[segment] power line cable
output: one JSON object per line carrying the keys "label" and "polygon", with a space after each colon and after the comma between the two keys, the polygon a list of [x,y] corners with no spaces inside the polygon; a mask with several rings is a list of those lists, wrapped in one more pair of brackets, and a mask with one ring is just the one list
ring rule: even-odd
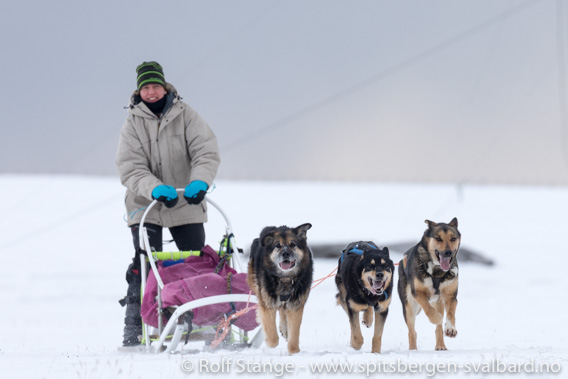
{"label": "power line cable", "polygon": [[208,61],[217,54],[238,39],[253,26],[260,21],[265,19],[267,15],[273,11],[285,1],[276,1],[268,6],[247,22],[240,28],[223,41],[217,45],[208,53],[186,70],[185,74],[181,74],[181,78],[194,74]]}
{"label": "power line cable", "polygon": [[478,34],[486,29],[506,20],[523,11],[534,4],[543,0],[527,0],[478,24],[477,24],[454,36],[436,45],[418,53],[357,83],[349,87],[280,120],[243,135],[242,135],[235,140],[221,147],[221,151],[225,153],[232,151],[252,141],[279,129],[343,98],[359,91],[381,80],[398,73],[421,62],[430,57],[458,44],[474,35]]}
{"label": "power line cable", "polygon": [[[203,57],[195,64],[187,70],[180,76],[182,78],[194,73],[213,57],[236,40],[254,25],[265,18],[270,13],[274,11],[283,1],[279,0],[271,4],[260,12],[243,26],[219,44],[211,51]],[[117,138],[117,130],[113,128],[108,131],[105,135],[101,137],[95,142],[89,144],[88,148],[81,150],[80,154],[74,159],[70,159],[69,162],[63,170],[59,169],[63,172],[69,172],[69,170],[74,170],[87,160],[92,158],[90,156],[98,150],[112,138]]]}

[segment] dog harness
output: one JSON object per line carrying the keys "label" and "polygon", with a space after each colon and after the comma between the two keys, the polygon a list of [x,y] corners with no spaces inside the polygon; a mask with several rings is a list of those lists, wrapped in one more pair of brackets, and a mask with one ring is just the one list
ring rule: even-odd
{"label": "dog harness", "polygon": [[[358,244],[348,251],[346,252],[348,253],[352,253],[361,256],[364,254],[365,250],[363,250],[359,248],[359,244]],[[341,253],[341,262],[343,262],[345,258],[345,251],[344,249]],[[375,246],[371,244],[366,243],[366,245],[367,245],[374,249],[378,250],[378,247]]]}

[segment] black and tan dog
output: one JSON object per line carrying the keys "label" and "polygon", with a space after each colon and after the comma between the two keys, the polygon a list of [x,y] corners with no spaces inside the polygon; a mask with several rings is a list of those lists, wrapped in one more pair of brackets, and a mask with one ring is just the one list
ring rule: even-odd
{"label": "black and tan dog", "polygon": [[399,264],[398,274],[399,272],[398,290],[403,308],[403,313],[409,332],[409,350],[417,350],[415,323],[416,317],[423,309],[430,322],[436,325],[436,350],[447,350],[444,341],[444,331],[442,325],[445,310],[447,314],[445,328],[445,334],[449,337],[454,337],[458,334],[455,325],[455,315],[457,303],[458,283],[458,268],[457,255],[461,240],[461,235],[457,228],[459,223],[454,217],[449,223],[437,223],[427,220],[428,227],[419,243],[407,251]]}
{"label": "black and tan dog", "polygon": [[372,341],[372,353],[380,353],[384,326],[387,316],[392,293],[394,265],[389,256],[388,248],[380,249],[372,242],[359,241],[349,244],[343,251],[338,263],[338,268],[335,280],[339,291],[336,296],[338,304],[342,306],[348,315],[351,329],[350,345],[358,351],[364,342],[359,323],[359,312],[364,312],[362,323],[369,328],[373,325],[373,312],[375,320],[374,334]]}
{"label": "black and tan dog", "polygon": [[299,336],[304,306],[306,302],[311,288],[313,273],[313,261],[312,254],[307,244],[307,237],[306,232],[311,228],[311,224],[307,223],[294,228],[290,228],[285,226],[264,228],[259,237],[252,242],[247,279],[249,286],[258,298],[258,308],[257,315],[265,333],[265,342],[270,348],[278,345],[279,339],[276,327],[276,311],[279,311],[280,318],[279,329],[284,338],[288,341],[288,353],[293,354],[299,352]]}

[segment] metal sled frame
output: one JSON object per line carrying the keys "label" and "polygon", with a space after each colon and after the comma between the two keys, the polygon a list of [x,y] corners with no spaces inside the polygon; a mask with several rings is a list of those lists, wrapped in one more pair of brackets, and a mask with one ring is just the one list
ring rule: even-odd
{"label": "metal sled frame", "polygon": [[[140,248],[148,253],[147,257],[141,254],[141,299],[144,295],[148,273],[146,257],[158,283],[158,304],[159,340],[153,343],[153,350],[151,345],[149,333],[149,326],[144,323],[144,334],[147,352],[171,352],[175,351],[184,333],[188,332],[188,325],[180,319],[185,313],[193,309],[208,305],[231,302],[243,302],[251,304],[258,304],[257,296],[246,294],[225,294],[194,300],[177,307],[164,328],[162,324],[162,307],[161,294],[164,284],[159,274],[154,257],[151,251],[148,234],[144,225],[147,214],[158,201],[154,200],[147,206],[140,223],[139,234]],[[237,261],[238,271],[243,272],[232,230],[232,225],[228,217],[218,204],[206,196],[206,201],[220,213],[226,222],[225,231],[228,237],[226,254],[233,250],[233,258]],[[254,337],[248,343],[246,333],[238,328],[231,324],[231,329],[236,331],[240,337],[239,346],[259,347],[263,340],[263,332],[261,327]],[[176,189],[177,192],[183,192],[185,189]],[[232,264],[232,260],[228,260],[228,264]],[[165,342],[171,338],[170,343]]]}

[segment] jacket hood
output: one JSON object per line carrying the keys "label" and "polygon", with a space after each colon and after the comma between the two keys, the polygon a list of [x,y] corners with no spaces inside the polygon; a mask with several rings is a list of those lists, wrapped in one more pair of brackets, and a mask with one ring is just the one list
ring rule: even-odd
{"label": "jacket hood", "polygon": [[[165,87],[167,92],[168,92],[166,96],[171,97],[168,101],[166,105],[167,108],[169,103],[171,105],[172,100],[178,98],[176,99],[181,100],[181,98],[178,93],[176,89],[172,84],[168,83],[167,82]],[[130,98],[130,100],[128,108],[132,109],[133,108],[142,101],[138,90],[135,90],[132,94]]]}

